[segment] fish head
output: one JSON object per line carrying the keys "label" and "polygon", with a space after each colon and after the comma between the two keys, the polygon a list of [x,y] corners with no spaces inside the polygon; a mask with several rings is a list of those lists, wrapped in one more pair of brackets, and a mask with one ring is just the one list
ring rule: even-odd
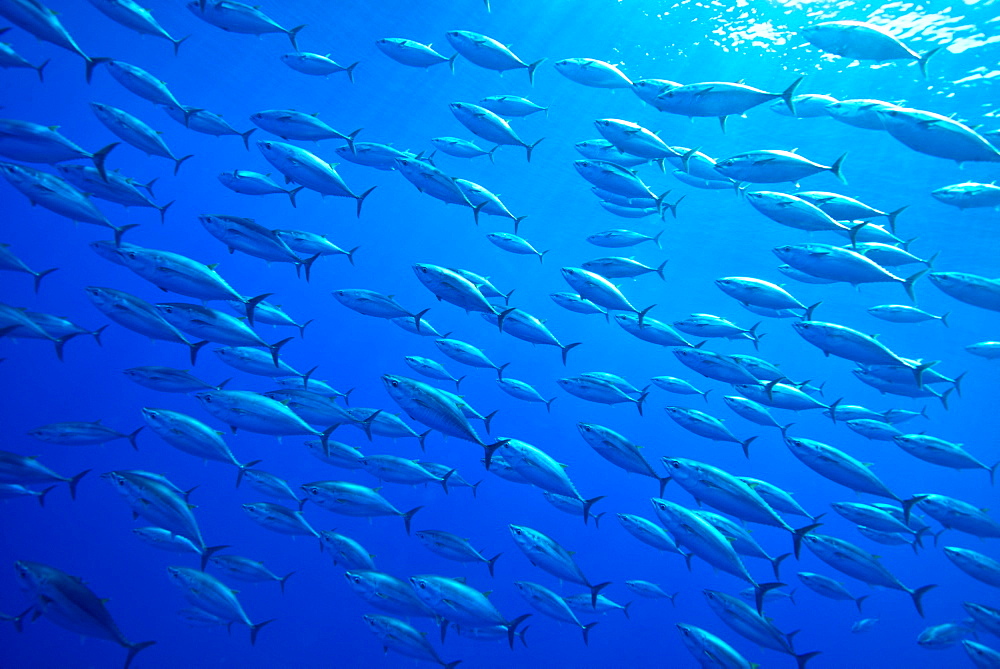
{"label": "fish head", "polygon": [[412,380],[402,376],[386,374],[382,376],[383,383],[387,391],[393,399],[399,401],[412,396],[416,391],[416,382]]}
{"label": "fish head", "polygon": [[15,561],[15,571],[19,585],[23,590],[31,592],[36,592],[46,586],[52,579],[55,570],[52,568],[40,563],[22,560]]}
{"label": "fish head", "polygon": [[165,424],[167,421],[167,417],[164,411],[156,408],[144,407],[141,412],[146,422],[152,426]]}
{"label": "fish head", "polygon": [[127,477],[122,472],[116,471],[111,471],[100,474],[100,478],[111,483],[113,487],[123,494],[128,494],[129,482]]}

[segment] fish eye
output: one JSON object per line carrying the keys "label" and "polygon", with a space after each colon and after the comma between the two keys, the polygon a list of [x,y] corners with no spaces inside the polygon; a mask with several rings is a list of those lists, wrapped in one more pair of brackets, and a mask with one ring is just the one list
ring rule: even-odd
{"label": "fish eye", "polygon": [[664,510],[666,509],[666,505],[663,503],[658,503],[657,505],[659,509]]}
{"label": "fish eye", "polygon": [[426,585],[424,582],[420,582],[419,585],[420,588],[422,589],[426,589]]}
{"label": "fish eye", "polygon": [[681,467],[680,466],[679,462],[673,461],[675,462],[671,462],[670,466],[675,469],[679,469]]}
{"label": "fish eye", "polygon": [[361,580],[359,577],[354,577],[353,580],[356,584],[360,584]]}
{"label": "fish eye", "polygon": [[392,388],[393,387],[398,387],[399,384],[398,381],[393,380],[395,381],[391,381]]}
{"label": "fish eye", "polygon": [[204,402],[210,403],[212,402],[212,398],[211,395],[206,395],[202,398],[206,401]]}
{"label": "fish eye", "polygon": [[522,530],[518,529],[516,529],[515,532],[515,534],[520,535],[522,535]]}

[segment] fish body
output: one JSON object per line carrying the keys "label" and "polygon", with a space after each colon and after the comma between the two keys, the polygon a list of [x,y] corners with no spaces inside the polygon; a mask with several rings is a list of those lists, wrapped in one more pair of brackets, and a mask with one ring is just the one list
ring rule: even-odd
{"label": "fish body", "polygon": [[457,54],[449,58],[442,55],[430,46],[405,38],[382,38],[375,41],[376,47],[387,56],[399,63],[413,67],[428,68],[434,65],[448,62],[454,71],[454,61]]}
{"label": "fish body", "polygon": [[227,32],[256,35],[282,33],[288,36],[292,44],[293,48],[297,49],[296,38],[299,31],[306,26],[302,25],[289,29],[282,27],[257,7],[230,0],[193,0],[186,5],[191,12],[204,21]]}
{"label": "fish body", "polygon": [[471,62],[481,67],[502,73],[509,70],[526,69],[530,83],[533,83],[533,79],[536,68],[545,60],[544,58],[529,64],[524,62],[506,46],[498,41],[485,35],[469,31],[454,30],[446,32],[445,36],[450,45],[459,53]]}
{"label": "fish body", "polygon": [[846,154],[837,159],[832,166],[825,166],[792,152],[781,150],[758,150],[739,154],[720,160],[716,164],[716,171],[722,176],[738,181],[756,183],[772,183],[797,182],[806,177],[828,171],[844,182],[841,170]]}
{"label": "fish body", "polygon": [[615,89],[620,88],[631,88],[633,83],[616,65],[603,61],[587,58],[568,58],[556,62],[555,67],[558,72],[572,81],[589,87]]}

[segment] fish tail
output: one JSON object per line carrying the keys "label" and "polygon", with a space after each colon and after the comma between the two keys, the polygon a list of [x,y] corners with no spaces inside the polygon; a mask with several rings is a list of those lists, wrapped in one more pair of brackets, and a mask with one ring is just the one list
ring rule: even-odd
{"label": "fish tail", "polygon": [[532,63],[527,66],[527,71],[529,79],[529,84],[533,86],[533,80],[535,71],[539,65],[547,59],[543,58]]}
{"label": "fish tail", "polygon": [[962,373],[955,377],[953,381],[953,387],[959,397],[963,396],[962,395],[961,386],[962,379],[966,376],[968,372],[967,371]]}
{"label": "fish tail", "polygon": [[930,58],[938,52],[942,47],[936,47],[924,53],[918,60],[919,67],[922,74],[925,79],[927,78],[927,64]]}
{"label": "fish tail", "polygon": [[917,495],[909,499],[900,501],[903,512],[904,524],[909,524],[912,507],[927,497],[927,495]]}
{"label": "fish tail", "polygon": [[157,643],[155,640],[131,644],[127,644],[128,652],[126,660],[124,665],[124,669],[128,669],[135,656],[141,651]]}
{"label": "fish tail", "polygon": [[503,325],[504,321],[509,314],[516,310],[516,308],[512,308],[501,311],[498,315],[498,327],[501,333],[503,331]]}
{"label": "fish tail", "polygon": [[487,564],[489,572],[492,578],[494,575],[494,570],[496,561],[501,557],[503,553],[498,553],[498,554],[488,560],[487,559]]}
{"label": "fish tail", "polygon": [[867,226],[871,224],[870,221],[862,221],[849,227],[849,237],[851,241],[851,245],[852,249],[856,249],[857,243],[857,235]]}
{"label": "fish tail", "polygon": [[345,68],[345,70],[349,79],[350,83],[355,83],[354,75],[354,71],[356,67],[360,64],[360,61],[356,61]]}
{"label": "fish tail", "polygon": [[200,342],[195,343],[187,342],[190,350],[190,359],[193,367],[196,363],[197,354],[201,348],[209,343],[208,339]]}
{"label": "fish tail", "polygon": [[847,181],[842,172],[842,165],[848,154],[847,151],[837,159],[831,167],[830,170],[841,182],[847,185]]}
{"label": "fish tail", "polygon": [[[272,359],[276,368],[279,367],[279,357],[280,349],[288,343],[294,340],[294,337],[289,337],[267,346],[271,353]],[[308,374],[304,381],[304,387],[306,387],[308,380]],[[310,370],[310,373],[315,370]]]}
{"label": "fish tail", "polygon": [[67,481],[71,497],[74,501],[76,498],[76,492],[77,486],[82,478],[91,471],[91,469],[87,469],[77,474]]}
{"label": "fish tail", "polygon": [[245,300],[245,309],[248,323],[252,328],[254,324],[254,314],[256,306],[267,298],[274,294],[272,293],[266,293],[261,295]]}
{"label": "fish tail", "polygon": [[[532,616],[532,614],[525,614],[516,618],[507,624],[507,635],[510,648],[513,649],[516,628],[523,622]],[[522,644],[523,642],[523,635],[522,637]]]}
{"label": "fish tail", "polygon": [[561,347],[562,355],[562,359],[564,366],[567,364],[567,355],[569,351],[582,344],[582,342],[577,342]]}
{"label": "fish tail", "polygon": [[430,307],[419,312],[413,316],[415,328],[418,333],[421,331],[420,324],[422,318],[430,309]]}
{"label": "fish tail", "polygon": [[484,416],[483,420],[485,429],[488,435],[490,432],[490,425],[493,418],[495,417],[499,410],[495,410],[485,416]]}
{"label": "fish tail", "polygon": [[778,582],[769,582],[771,583],[754,584],[755,603],[757,612],[762,614],[763,603],[763,599],[768,591],[782,587],[785,587],[786,584]]}
{"label": "fish tail", "polygon": [[444,489],[445,494],[449,493],[447,482],[450,477],[456,473],[456,469],[451,469],[442,476],[441,483]]}
{"label": "fish tail", "polygon": [[95,57],[91,58],[87,58],[85,64],[85,79],[88,84],[91,82],[93,71],[96,66],[102,63],[111,61],[113,59],[106,57]]}
{"label": "fish tail", "polygon": [[589,645],[589,633],[593,627],[600,623],[598,622],[594,622],[587,624],[582,627],[582,632],[585,645]]}
{"label": "fish tail", "polygon": [[792,116],[796,116],[796,112],[794,98],[797,89],[801,83],[804,77],[799,77],[780,94],[781,97],[791,112]]}
{"label": "fish tail", "polygon": [[287,31],[287,34],[294,49],[297,51],[299,50],[297,44],[297,36],[300,31],[306,27],[306,23],[295,27]]}
{"label": "fish tail", "polygon": [[888,220],[891,232],[895,233],[896,229],[896,220],[899,215],[905,210],[909,207],[909,205],[905,205],[887,214],[887,220]]}
{"label": "fish tail", "polygon": [[425,442],[427,437],[434,431],[430,429],[418,435],[418,442],[420,446],[422,452],[426,452],[426,446]]}
{"label": "fish tail", "polygon": [[314,372],[318,369],[319,365],[317,365],[307,371],[302,377],[303,385],[303,389],[308,389],[308,383]]}
{"label": "fish tail", "polygon": [[858,609],[859,613],[862,613],[862,606],[864,601],[870,596],[865,595],[857,598],[855,600],[856,605]]}
{"label": "fish tail", "polygon": [[498,380],[503,380],[503,372],[511,363],[508,362],[501,365],[496,368],[496,370],[498,374]]}
{"label": "fish tail", "polygon": [[590,515],[590,511],[593,505],[599,501],[605,498],[606,496],[602,495],[590,499],[584,500],[582,505],[585,524],[586,524],[588,520]]}
{"label": "fish tail", "polygon": [[597,597],[601,590],[611,585],[613,582],[603,582],[603,583],[588,586],[591,592],[591,596],[592,608],[596,608],[596,603]]}
{"label": "fish tail", "polygon": [[453,669],[463,662],[461,661],[463,660],[457,660],[447,663],[445,663],[442,665],[444,669]]}
{"label": "fish tail", "polygon": [[34,280],[34,292],[38,293],[40,285],[41,280],[46,276],[51,273],[58,270],[60,268],[52,268],[33,274]]}
{"label": "fish tail", "polygon": [[116,248],[120,246],[122,237],[124,233],[134,228],[139,226],[139,224],[128,224],[130,225],[119,226],[111,226],[114,232],[114,241]]}
{"label": "fish tail", "polygon": [[180,39],[175,40],[171,39],[170,41],[172,42],[174,55],[177,56],[181,45],[183,43],[191,37],[191,34]]}
{"label": "fish tail", "polygon": [[115,142],[105,146],[92,154],[91,157],[95,167],[103,180],[107,183],[107,177],[105,165],[106,158],[110,152],[120,144],[120,142]]}
{"label": "fish tail", "polygon": [[536,146],[546,139],[543,137],[533,143],[525,147],[526,149],[527,162],[530,162],[532,153]]}
{"label": "fish tail", "polygon": [[671,603],[672,607],[676,608],[676,598],[680,593],[679,591],[673,593],[667,597]]}
{"label": "fish tail", "polygon": [[749,459],[749,447],[752,442],[758,437],[756,436],[752,436],[745,440],[740,442],[742,448],[745,455],[745,457]]}
{"label": "fish tail", "polygon": [[[678,200],[673,203],[663,202],[663,209],[669,210],[671,213],[673,218],[677,219],[677,206],[688,196],[684,195],[679,198]],[[662,217],[662,210],[661,212],[661,219]]]}
{"label": "fish tail", "polygon": [[179,159],[175,159],[175,166],[173,172],[174,176],[176,176],[182,164],[190,158],[194,157],[194,154],[189,154]]}
{"label": "fish tail", "polygon": [[551,413],[551,404],[559,397],[557,396],[545,401],[547,412],[547,413]]}
{"label": "fish tail", "polygon": [[324,255],[320,252],[300,262],[305,269],[305,277],[307,282],[311,281],[310,280],[310,276],[313,263]]}
{"label": "fish tail", "polygon": [[926,260],[924,262],[928,268],[932,268],[934,263],[941,252],[936,252]]}
{"label": "fish tail", "polygon": [[990,483],[992,487],[995,483],[995,474],[997,470],[1000,465],[1000,460],[998,462],[989,467],[988,470],[990,478]]}
{"label": "fish tail", "polygon": [[622,610],[625,617],[630,620],[630,615],[629,610],[632,605],[635,602],[631,601],[623,605]]}
{"label": "fish tail", "polygon": [[774,574],[776,579],[780,579],[780,566],[783,561],[792,555],[791,553],[786,553],[771,559],[771,563]]}
{"label": "fish tail", "polygon": [[354,392],[355,388],[350,388],[341,395],[343,399],[345,405],[349,406],[349,397],[352,392]]}
{"label": "fish tail", "polygon": [[287,193],[293,208],[297,208],[296,197],[299,192],[305,188],[305,186],[300,186],[293,189],[288,190]]}
{"label": "fish tail", "polygon": [[485,466],[487,470],[489,470],[494,452],[502,446],[508,443],[510,439],[501,439],[492,444],[484,445],[485,453]]}
{"label": "fish tail", "polygon": [[538,253],[540,264],[544,264],[544,256],[548,253],[549,253],[551,249]]}
{"label": "fish tail", "polygon": [[[802,538],[822,525],[821,523],[814,523],[793,531],[793,552],[797,560],[800,554]],[[775,571],[776,579],[778,576],[777,571]],[[786,555],[782,557],[787,557],[787,553]]]}
{"label": "fish tail", "polygon": [[520,223],[529,216],[525,215],[524,216],[516,217],[514,219],[514,233],[517,235]]}
{"label": "fish tail", "polygon": [[815,651],[806,653],[794,655],[797,665],[798,669],[804,669],[808,661],[823,653],[820,651]]}
{"label": "fish tail", "polygon": [[955,388],[949,388],[948,390],[938,396],[945,410],[948,410],[948,397]]}
{"label": "fish tail", "polygon": [[165,216],[167,211],[176,201],[171,201],[166,204],[157,208],[159,212],[161,220],[161,225],[165,223]]}
{"label": "fish tail", "polygon": [[922,363],[913,368],[917,386],[921,388],[923,387],[923,372],[939,363],[941,361],[936,360],[926,363]]}
{"label": "fish tail", "polygon": [[642,392],[636,401],[636,405],[639,415],[643,417],[643,407],[645,402],[649,395],[649,391],[644,391],[646,392]]}
{"label": "fish tail", "polygon": [[279,579],[279,584],[282,595],[285,591],[285,586],[289,578],[297,572],[292,571],[287,574]]}
{"label": "fish tail", "polygon": [[410,534],[411,524],[413,516],[423,508],[423,506],[418,506],[402,514],[401,515],[403,519],[405,528],[408,535]]}
{"label": "fish tail", "polygon": [[44,507],[45,503],[45,498],[53,489],[57,487],[56,485],[52,485],[40,491],[38,497],[38,501],[40,506]]}
{"label": "fish tail", "polygon": [[63,349],[66,342],[67,342],[82,333],[71,333],[61,338],[53,339],[56,354],[59,361],[63,361]]}
{"label": "fish tail", "polygon": [[230,547],[229,545],[219,545],[215,546],[205,547],[202,553],[200,563],[200,569],[204,572],[208,561],[213,554]]}
{"label": "fish tail", "polygon": [[914,291],[914,283],[930,270],[928,269],[924,269],[905,279],[904,284],[904,289],[912,302],[916,303],[916,299]]}
{"label": "fish tail", "polygon": [[831,420],[836,424],[836,409],[843,400],[845,398],[840,398],[832,402],[828,407],[829,412],[830,410]]}
{"label": "fish tail", "polygon": [[202,111],[206,111],[202,108],[188,107],[181,107],[181,110],[184,116],[184,121],[183,123],[185,127],[189,127],[191,114],[192,115]]}
{"label": "fish tail", "polygon": [[250,635],[251,645],[255,645],[256,639],[259,632],[263,627],[275,621],[275,619],[271,619],[254,625],[250,625]]}
{"label": "fish tail", "polygon": [[460,53],[456,52],[452,57],[448,58],[448,61],[450,68],[451,73],[454,74],[455,72],[455,62]]}
{"label": "fish tail", "polygon": [[659,484],[659,491],[660,497],[663,497],[666,486],[667,486],[673,477],[667,476],[661,478],[657,476],[657,480]]}
{"label": "fish tail", "polygon": [[138,450],[136,439],[137,435],[143,430],[145,426],[141,426],[127,436],[128,441],[134,450]]}
{"label": "fish tail", "polygon": [[378,186],[373,186],[364,192],[359,196],[357,196],[356,216],[360,218],[362,206],[365,200]]}
{"label": "fish tail", "polygon": [[472,220],[475,221],[476,225],[479,225],[479,214],[488,203],[489,205],[489,201],[485,201],[487,202],[482,202],[472,207]]}
{"label": "fish tail", "polygon": [[260,459],[242,464],[238,466],[238,472],[235,487],[239,488],[244,477],[246,470],[251,468],[256,465],[262,462],[263,460]]}
{"label": "fish tail", "polygon": [[690,573],[692,570],[692,559],[695,555],[692,553],[684,554],[685,562],[687,568]]}
{"label": "fish tail", "polygon": [[47,59],[35,68],[41,83],[44,83],[44,77],[43,72],[45,68],[51,61],[51,59]]}
{"label": "fish tail", "polygon": [[936,584],[930,584],[909,592],[919,615],[924,618],[924,613],[922,603],[922,597],[937,586]]}
{"label": "fish tail", "polygon": [[474,498],[477,498],[478,494],[478,489],[479,485],[484,481],[480,480],[470,486],[473,494]]}
{"label": "fish tail", "polygon": [[669,261],[666,260],[658,266],[655,270],[658,275],[661,279],[665,281],[665,278],[663,272],[666,266]]}
{"label": "fish tail", "polygon": [[945,327],[950,327],[949,323],[948,322],[948,318],[951,314],[951,312],[946,312],[940,316],[939,319]]}

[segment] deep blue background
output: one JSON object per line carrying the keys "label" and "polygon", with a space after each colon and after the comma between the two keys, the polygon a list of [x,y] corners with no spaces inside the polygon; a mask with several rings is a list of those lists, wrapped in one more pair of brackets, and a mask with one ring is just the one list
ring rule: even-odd
{"label": "deep blue background", "polygon": [[[317,319],[305,336],[283,349],[287,362],[353,392],[351,404],[396,410],[378,380],[383,372],[411,375],[403,355],[431,356],[467,379],[461,391],[483,413],[500,408],[493,432],[534,443],[564,463],[583,496],[608,495],[594,510],[609,512],[599,531],[555,510],[535,492],[482,471],[479,447],[432,435],[426,458],[451,463],[470,481],[485,478],[475,501],[467,490],[386,486],[382,492],[402,510],[424,503],[413,528],[442,528],[470,538],[488,555],[504,551],[493,580],[482,566],[446,562],[427,551],[392,518],[352,519],[307,507],[309,522],[352,535],[375,555],[378,568],[405,579],[414,574],[465,575],[511,617],[530,611],[511,582],[532,579],[568,596],[580,590],[532,567],[510,540],[507,523],[525,524],[550,534],[573,551],[590,580],[616,582],[605,594],[622,603],[632,598],[621,582],[639,577],[681,592],[676,605],[647,599],[633,605],[631,622],[616,613],[604,617],[584,648],[578,631],[535,613],[525,649],[450,637],[439,653],[472,666],[695,666],[673,626],[685,621],[718,633],[753,661],[787,667],[793,660],[755,647],[727,629],[703,603],[704,587],[735,592],[745,585],[698,562],[689,574],[678,556],[661,556],[624,533],[613,513],[650,514],[655,482],[626,475],[597,456],[576,434],[577,420],[606,424],[644,445],[651,462],[666,454],[692,458],[782,485],[815,514],[857,496],[809,471],[789,454],[775,433],[733,417],[720,399],[730,389],[693,375],[667,350],[640,342],[602,319],[564,312],[547,295],[567,289],[557,268],[612,254],[584,242],[587,235],[613,227],[658,231],[654,219],[632,223],[603,212],[572,167],[575,142],[596,137],[595,118],[624,118],[657,130],[670,145],[695,146],[716,157],[759,148],[792,148],[827,165],[846,149],[848,188],[824,174],[804,181],[806,188],[842,192],[888,210],[909,204],[898,231],[923,258],[940,251],[939,268],[998,276],[996,212],[958,211],[932,200],[929,191],[953,183],[996,179],[995,165],[957,166],[910,151],[884,133],[859,130],[828,119],[788,119],[761,107],[731,121],[724,135],[713,118],[691,122],[646,108],[630,91],[589,90],[559,76],[550,63],[571,56],[618,62],[631,78],[658,77],[684,82],[737,79],[776,92],[804,73],[802,92],[883,99],[989,124],[996,100],[989,69],[997,62],[995,8],[990,3],[916,14],[899,5],[838,12],[834,3],[756,3],[745,7],[647,2],[494,2],[491,14],[478,2],[268,2],[263,8],[283,26],[305,25],[299,47],[359,64],[353,86],[342,73],[323,80],[291,71],[278,58],[290,49],[286,37],[230,35],[200,21],[179,2],[152,2],[156,17],[176,36],[192,35],[175,58],[167,41],[137,36],[79,0],[52,3],[86,52],[132,62],[164,79],[182,103],[214,110],[243,132],[255,110],[286,108],[312,112],[342,132],[364,127],[359,139],[420,151],[442,134],[471,138],[446,105],[504,93],[527,96],[551,110],[513,123],[526,142],[546,137],[528,165],[520,148],[499,149],[495,164],[439,156],[438,167],[497,192],[516,215],[528,214],[520,233],[549,254],[542,266],[531,256],[509,256],[486,241],[484,232],[511,229],[507,220],[485,217],[476,229],[468,212],[422,196],[399,175],[346,164],[339,171],[356,192],[378,185],[358,221],[351,201],[302,192],[295,210],[282,195],[257,198],[230,193],[215,175],[236,168],[273,171],[252,145],[247,153],[238,137],[213,138],[190,132],[98,70],[87,87],[79,59],[16,29],[4,35],[32,62],[53,58],[42,85],[30,70],[0,71],[2,114],[53,126],[91,151],[114,139],[89,111],[90,100],[121,106],[161,131],[176,155],[195,154],[173,178],[170,163],[122,145],[107,164],[143,182],[158,176],[157,202],[176,201],[161,227],[156,212],[97,202],[116,224],[141,223],[125,240],[211,262],[246,296],[269,292],[296,320]],[[6,502],[0,532],[0,610],[12,614],[27,605],[10,567],[16,558],[43,561],[85,578],[132,640],[158,640],[134,666],[410,666],[413,661],[383,652],[360,618],[368,609],[311,540],[268,533],[244,516],[239,504],[263,500],[248,488],[234,490],[232,468],[197,462],[144,430],[135,453],[122,441],[79,449],[39,443],[24,433],[49,422],[98,419],[127,433],[140,425],[143,405],[185,411],[216,426],[191,397],[157,394],[129,382],[120,370],[149,363],[187,368],[187,350],[111,325],[100,349],[87,337],[70,342],[60,364],[45,341],[2,342],[2,449],[36,455],[62,474],[93,467],[73,504],[62,486],[41,509],[30,498]],[[997,595],[960,572],[939,551],[873,545],[833,513],[822,529],[887,557],[885,562],[907,585],[942,584],[926,598],[927,619],[920,620],[903,592],[873,592],[864,614],[881,619],[874,632],[853,636],[854,604],[825,600],[799,587],[796,606],[780,602],[767,611],[784,631],[801,628],[795,647],[824,652],[810,667],[927,667],[967,663],[960,646],[934,655],[914,643],[923,626],[962,619],[965,599],[999,605]],[[652,315],[668,323],[695,311],[723,315],[747,326],[758,320],[711,285],[718,276],[753,276],[784,283],[770,248],[810,237],[768,221],[730,193],[691,190],[652,168],[643,169],[651,188],[687,195],[676,220],[666,220],[662,252],[643,244],[635,257],[654,266],[669,257],[665,284],[652,275],[622,284],[635,305],[659,304]],[[244,631],[186,627],[173,613],[187,605],[165,576],[167,564],[192,564],[191,557],[158,552],[132,537],[128,506],[96,474],[126,467],[161,472],[183,488],[200,486],[192,498],[207,544],[228,544],[279,573],[296,570],[283,597],[275,584],[233,584],[253,621],[278,618],[251,648]],[[921,307],[935,313],[952,310],[951,324],[891,325],[865,314],[867,306],[904,301],[896,286],[788,285],[804,304],[823,300],[822,318],[883,335],[883,341],[903,356],[940,360],[943,374],[970,372],[950,411],[928,402],[931,419],[907,425],[961,443],[986,463],[997,460],[996,365],[962,351],[968,343],[997,338],[997,315],[954,302],[923,280],[917,287]],[[90,252],[86,244],[107,235],[29,205],[22,195],[1,184],[3,241],[34,268],[60,267],[34,296],[29,276],[3,275],[3,302],[64,316],[93,329],[107,322],[82,293],[86,285],[114,286],[153,301],[181,301]],[[701,399],[653,393],[641,420],[632,407],[589,405],[558,390],[559,376],[596,370],[620,373],[640,387],[653,375],[674,374],[716,391],[707,408],[742,438],[758,433],[749,462],[735,445],[709,442],[683,431],[662,413],[666,403],[705,408]],[[518,288],[511,303],[541,317],[563,342],[584,341],[562,368],[558,351],[502,336],[479,318],[434,300],[409,269],[414,262],[463,267],[491,277],[500,289]],[[815,413],[778,413],[780,422],[796,421],[795,434],[831,443],[868,462],[898,495],[937,491],[983,506],[997,506],[983,471],[954,472],[916,460],[889,443],[870,442]],[[416,310],[429,307],[433,326],[476,345],[555,402],[551,414],[501,393],[489,371],[461,369],[426,339],[341,308],[329,291],[347,287],[380,290]],[[201,212],[250,216],[268,227],[313,230],[348,248],[361,244],[355,268],[339,257],[320,259],[308,285],[290,268],[227,252],[196,220]],[[887,21],[919,51],[945,44],[922,81],[915,65],[860,66],[824,57],[793,34],[806,23],[833,17]],[[373,46],[380,37],[409,37],[451,54],[443,33],[454,28],[481,31],[509,44],[527,62],[546,56],[531,88],[521,70],[499,76],[459,58],[454,76],[443,65],[424,72],[392,62]],[[848,361],[824,357],[795,334],[787,321],[768,320],[761,354],[797,379],[826,380],[826,397],[882,410],[925,403],[879,394],[853,379]],[[6,667],[115,666],[125,652],[103,641],[79,640],[43,619],[19,634],[0,625],[0,665]],[[367,473],[329,469],[307,453],[301,441],[242,433],[225,438],[241,460],[264,458],[263,467],[293,484],[332,478],[378,485]],[[422,456],[413,440],[366,442],[360,432],[344,427],[336,436],[367,452]],[[235,374],[206,349],[194,373],[212,382]],[[797,586],[796,570],[836,574],[805,550],[800,563],[785,563],[784,580]],[[949,532],[941,542],[995,554],[995,543]],[[763,527],[754,534],[773,554],[787,551],[785,533]],[[238,374],[229,387],[267,390],[267,380]],[[748,342],[711,341],[712,351],[753,353]],[[333,162],[337,141],[307,147]],[[753,574],[770,579],[770,566],[750,559]],[[688,505],[691,496],[670,485],[667,497]],[[269,342],[295,333],[259,327]],[[867,594],[868,586],[843,578],[852,593]],[[429,620],[415,624],[436,637]]]}

